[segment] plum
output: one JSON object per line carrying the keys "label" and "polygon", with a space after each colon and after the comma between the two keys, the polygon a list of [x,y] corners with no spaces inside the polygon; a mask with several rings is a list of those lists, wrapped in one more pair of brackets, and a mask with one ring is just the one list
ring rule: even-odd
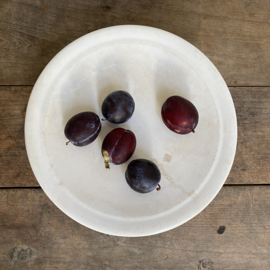
{"label": "plum", "polygon": [[67,122],[64,131],[66,137],[69,141],[65,144],[68,144],[70,141],[73,145],[78,146],[85,146],[93,142],[98,136],[100,132],[101,128],[101,123],[99,117],[95,113],[87,111],[88,112],[82,112],[75,115]]}
{"label": "plum", "polygon": [[128,92],[120,90],[118,90],[109,94],[104,100],[102,104],[102,113],[105,119],[112,123],[118,124],[123,123],[129,120],[133,114],[133,113],[135,109],[135,103],[132,97]]}
{"label": "plum", "polygon": [[126,180],[129,186],[135,191],[141,193],[148,193],[154,190],[155,189],[160,190],[160,186],[159,183],[161,178],[161,174],[156,164],[149,160],[143,159],[137,159],[130,162],[127,168],[125,175]]}
{"label": "plum", "polygon": [[161,113],[163,121],[168,128],[174,132],[180,134],[187,134],[191,132],[195,133],[194,132],[199,120],[199,115],[197,110],[195,106],[191,102],[184,98],[179,96],[170,96],[164,103],[162,107]]}
{"label": "plum", "polygon": [[121,128],[116,128],[107,134],[102,144],[102,154],[104,158],[105,166],[106,168],[110,168],[110,163],[115,164],[117,165],[122,164],[128,160],[133,154],[135,150],[136,146],[136,138],[133,132],[129,130]]}

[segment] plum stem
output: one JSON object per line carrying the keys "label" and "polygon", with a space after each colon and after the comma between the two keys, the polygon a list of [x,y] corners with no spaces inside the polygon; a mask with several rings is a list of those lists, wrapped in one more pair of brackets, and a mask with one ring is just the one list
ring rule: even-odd
{"label": "plum stem", "polygon": [[65,145],[67,145],[71,142],[69,141],[65,143],[67,144]]}
{"label": "plum stem", "polygon": [[110,160],[108,152],[106,150],[102,150],[103,157],[104,159],[105,167],[106,169],[110,169]]}
{"label": "plum stem", "polygon": [[104,118],[100,119],[103,121],[107,121],[107,119],[102,119]]}
{"label": "plum stem", "polygon": [[193,129],[190,130],[194,133],[195,133],[195,130]]}
{"label": "plum stem", "polygon": [[161,189],[161,185],[160,187],[159,183],[156,189],[158,191],[162,190]]}

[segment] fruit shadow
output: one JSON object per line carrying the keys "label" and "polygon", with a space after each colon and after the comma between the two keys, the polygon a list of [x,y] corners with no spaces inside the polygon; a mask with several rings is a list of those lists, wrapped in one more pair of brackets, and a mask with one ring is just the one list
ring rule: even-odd
{"label": "fruit shadow", "polygon": [[156,100],[156,110],[158,115],[160,115],[162,106],[166,99],[174,95],[178,95],[183,97],[189,99],[190,96],[189,85],[185,79],[183,79],[183,76],[187,71],[183,69],[183,67],[178,64],[179,59],[173,60],[165,58],[161,59],[157,62],[155,78]]}

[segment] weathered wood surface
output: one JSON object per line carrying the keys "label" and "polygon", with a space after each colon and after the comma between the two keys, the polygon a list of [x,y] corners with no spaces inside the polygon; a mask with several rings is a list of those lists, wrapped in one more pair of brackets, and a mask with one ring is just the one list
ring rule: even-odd
{"label": "weathered wood surface", "polygon": [[76,269],[107,270],[123,269],[127,270],[136,269],[160,269],[174,270],[179,269],[210,270],[270,270],[270,233],[270,186],[245,187],[224,187],[211,204],[200,214],[185,224],[168,232],[153,236],[141,238],[131,238],[113,237],[96,232],[80,225],[61,212],[47,197],[41,189],[0,189],[0,269],[33,269],[48,270],[61,269],[72,270]]}
{"label": "weathered wood surface", "polygon": [[270,32],[270,1],[258,1],[242,0],[230,1],[170,0],[166,1],[160,0],[131,1],[121,0],[95,0],[91,1],[73,0],[60,1],[48,0],[0,0],[0,85],[32,85],[44,67],[57,52],[77,38],[92,31],[109,26],[125,24],[136,24],[157,27],[171,32],[185,39],[193,44],[208,56],[218,68],[228,84],[232,86],[270,86],[270,52],[269,48]]}
{"label": "weathered wood surface", "polygon": [[[261,88],[248,88],[238,87],[236,88],[230,88],[235,105],[238,119],[238,144],[236,156],[234,164],[230,174],[225,184],[257,184],[270,183],[270,105],[270,88],[265,87]],[[1,170],[0,179],[0,187],[22,187],[39,186],[31,170],[28,159],[26,154],[24,138],[24,115],[28,100],[32,87],[24,87],[18,86],[14,87],[6,86],[0,88],[0,124],[2,131],[0,134],[0,166]]]}
{"label": "weathered wood surface", "polygon": [[226,184],[259,184],[270,183],[270,88],[265,87],[263,88],[230,88],[230,89],[236,109],[238,128],[238,140],[235,161],[230,174],[227,180]]}
{"label": "weathered wood surface", "polygon": [[8,189],[8,187],[35,187],[39,186],[31,170],[25,150],[24,135],[24,120],[26,107],[32,87],[23,85],[33,85],[42,70],[55,54],[78,37],[104,27],[125,24],[134,24],[151,26],[167,30],[189,41],[207,55],[220,71],[228,85],[249,87],[230,87],[236,109],[238,122],[238,145],[234,165],[225,184],[270,184],[270,52],[269,46],[270,34],[270,1],[261,1],[239,0],[234,1],[162,0],[129,1],[123,0],[95,0],[91,1],[75,0],[58,1],[48,0],[0,0],[0,85],[17,85],[16,87],[0,86],[0,269],[29,269],[52,270],[57,269],[78,270],[90,269],[105,270],[161,269],[172,270],[180,269],[209,270],[270,270],[270,236],[268,232],[270,228],[270,185],[250,186],[225,186],[214,200],[203,212],[187,223],[171,231],[159,235],[142,238],[124,238],[108,236],[91,230],[75,222],[60,211],[48,198],[41,189]]}
{"label": "weathered wood surface", "polygon": [[0,136],[0,187],[9,187],[32,186],[39,186],[34,176],[29,163],[25,147],[24,132],[24,126],[25,114],[28,101],[32,88],[33,87],[23,87],[0,87],[0,125],[1,129]]}

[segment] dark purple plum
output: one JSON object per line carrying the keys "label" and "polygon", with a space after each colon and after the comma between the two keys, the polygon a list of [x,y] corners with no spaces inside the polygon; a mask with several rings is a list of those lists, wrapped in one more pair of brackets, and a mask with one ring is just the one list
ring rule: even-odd
{"label": "dark purple plum", "polygon": [[159,184],[161,177],[160,171],[159,170],[156,164],[151,161],[144,159],[137,159],[130,162],[125,173],[125,177],[128,184],[134,191],[141,193],[147,193],[152,191],[155,189],[159,190],[160,188]]}
{"label": "dark purple plum", "polygon": [[83,146],[87,145],[91,143],[96,139],[100,132],[101,128],[101,123],[99,117],[95,113],[91,112],[82,112],[73,116],[67,123],[64,131],[65,135],[69,141],[67,144],[70,142],[74,145],[77,146]]}
{"label": "dark purple plum", "polygon": [[132,131],[121,128],[117,128],[108,133],[104,139],[102,146],[102,154],[104,158],[105,162],[105,166],[106,168],[110,168],[109,164],[111,163],[114,164],[118,165],[123,163],[127,161],[133,154],[135,150],[136,146],[136,138],[133,132]]}
{"label": "dark purple plum", "polygon": [[123,123],[129,120],[131,117],[134,111],[135,107],[135,103],[132,97],[128,92],[120,90],[110,93],[104,100],[102,106],[102,113],[105,119],[112,123],[118,124]]}
{"label": "dark purple plum", "polygon": [[179,96],[170,96],[164,103],[162,107],[161,113],[163,121],[168,128],[174,132],[180,134],[187,134],[194,131],[198,123],[199,117],[198,112],[195,106],[191,102],[184,98]]}

